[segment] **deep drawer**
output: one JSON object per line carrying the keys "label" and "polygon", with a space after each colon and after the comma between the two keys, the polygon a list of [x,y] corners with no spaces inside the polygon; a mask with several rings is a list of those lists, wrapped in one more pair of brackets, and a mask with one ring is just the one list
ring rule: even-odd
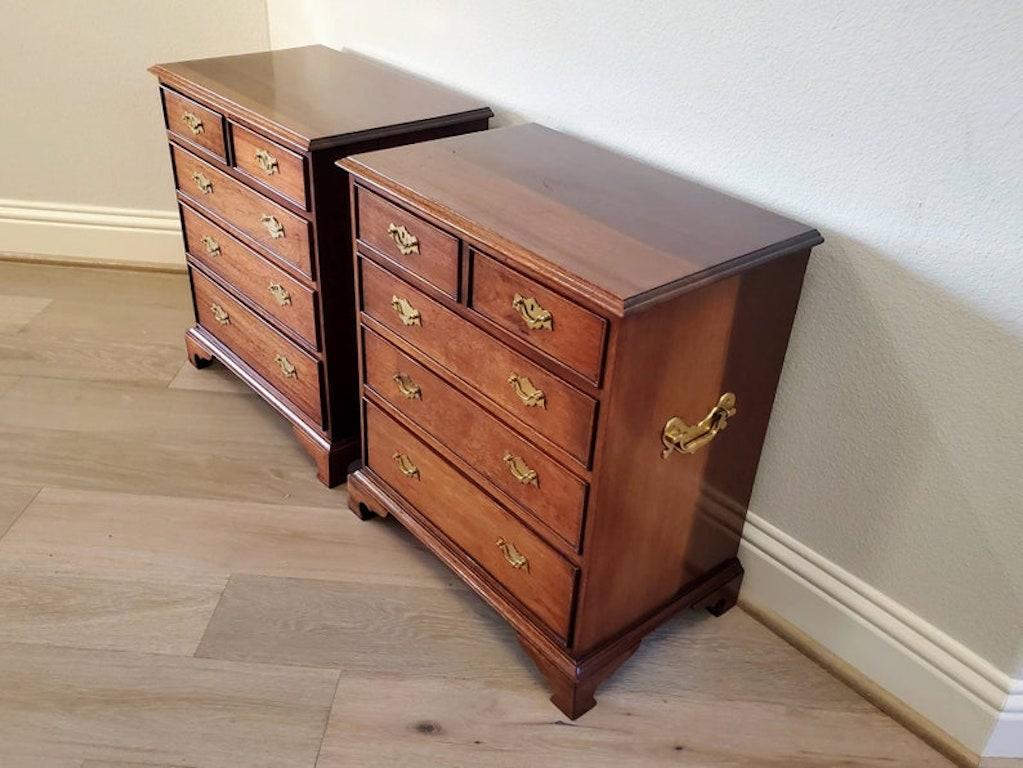
{"label": "deep drawer", "polygon": [[191,272],[199,323],[318,424],[323,425],[319,362],[286,339],[194,268]]}
{"label": "deep drawer", "polygon": [[195,145],[210,152],[222,160],[226,161],[226,149],[224,129],[224,119],[221,114],[171,90],[161,88],[167,130],[188,143]]}
{"label": "deep drawer", "polygon": [[371,404],[366,403],[367,454],[369,467],[485,570],[562,639],[568,639],[576,568],[423,443]]}
{"label": "deep drawer", "polygon": [[509,268],[486,256],[474,251],[470,306],[487,318],[595,382],[600,379],[607,324],[605,320],[516,271]]}
{"label": "deep drawer", "polygon": [[317,344],[315,297],[314,292],[273,265],[216,225],[183,203],[181,207],[187,252],[231,284],[241,293],[313,346]]}
{"label": "deep drawer", "polygon": [[566,450],[584,464],[588,464],[595,421],[596,402],[495,339],[485,332],[365,258],[360,258],[363,311],[471,385],[514,416],[533,427]]}
{"label": "deep drawer", "polygon": [[572,547],[578,548],[587,488],[587,484],[460,393],[436,375],[372,331],[363,330],[365,384],[380,397],[405,414],[528,510]]}
{"label": "deep drawer", "polygon": [[310,243],[311,239],[309,222],[276,204],[205,162],[176,146],[172,147],[177,188],[200,206],[210,209],[265,248],[287,262],[297,267],[306,275],[311,275]]}
{"label": "deep drawer", "polygon": [[421,219],[361,187],[356,187],[357,222],[357,238],[385,255],[404,269],[421,278],[452,298],[458,298],[458,240]]}
{"label": "deep drawer", "polygon": [[228,125],[232,136],[233,156],[233,163],[237,169],[257,183],[268,187],[307,210],[307,171],[304,157],[285,148],[233,122]]}

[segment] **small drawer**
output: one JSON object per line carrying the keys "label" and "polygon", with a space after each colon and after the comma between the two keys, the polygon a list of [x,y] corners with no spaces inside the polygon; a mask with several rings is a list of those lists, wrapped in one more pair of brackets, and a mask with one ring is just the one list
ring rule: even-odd
{"label": "small drawer", "polygon": [[576,577],[576,568],[423,443],[373,405],[366,403],[366,431],[368,466],[442,532],[466,555],[479,565],[561,638],[567,639]]}
{"label": "small drawer", "polygon": [[573,548],[579,547],[587,484],[460,393],[436,375],[372,331],[363,330],[365,383],[367,387],[433,435],[446,446],[528,510]]}
{"label": "small drawer", "polygon": [[176,147],[172,147],[177,188],[198,205],[215,213],[281,259],[297,267],[306,275],[311,275],[311,235],[308,221],[292,213],[193,155]]}
{"label": "small drawer", "polygon": [[528,424],[563,448],[585,465],[589,462],[592,436],[595,423],[596,401],[566,383],[492,337],[487,333],[367,259],[360,258],[363,311],[475,388],[510,414]]}
{"label": "small drawer", "polygon": [[487,318],[596,383],[600,380],[607,324],[605,320],[536,282],[488,257],[474,251],[470,306]]}
{"label": "small drawer", "polygon": [[256,183],[266,186],[304,209],[308,209],[307,196],[307,172],[305,158],[233,122],[229,122],[233,149],[233,162],[236,168]]}
{"label": "small drawer", "polygon": [[457,239],[367,190],[356,187],[357,221],[357,238],[386,256],[402,268],[422,279],[450,297],[457,299],[459,294],[459,248]]}
{"label": "small drawer", "polygon": [[223,115],[173,91],[162,87],[161,92],[163,101],[167,130],[187,142],[202,148],[226,162],[226,151]]}
{"label": "small drawer", "polygon": [[217,226],[183,203],[181,209],[187,252],[234,287],[238,291],[292,331],[315,347],[317,343],[317,327],[315,301],[315,292],[294,279]]}
{"label": "small drawer", "polygon": [[319,362],[303,351],[260,319],[201,273],[191,269],[196,309],[199,323],[318,424],[323,425]]}

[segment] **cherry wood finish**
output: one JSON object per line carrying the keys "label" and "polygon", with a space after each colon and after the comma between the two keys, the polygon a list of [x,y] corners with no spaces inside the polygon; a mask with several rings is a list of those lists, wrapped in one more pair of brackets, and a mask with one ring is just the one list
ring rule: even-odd
{"label": "cherry wood finish", "polygon": [[[461,290],[457,296],[430,293],[419,278],[431,264],[408,267],[358,240],[357,254],[365,412],[364,466],[349,477],[350,507],[363,518],[371,512],[394,515],[510,622],[552,688],[554,703],[573,719],[593,707],[596,687],[631,656],[645,635],[681,608],[700,608],[719,614],[733,606],[743,577],[737,549],[810,251],[822,238],[812,228],[537,125],[517,127],[350,157],[342,162],[360,199],[373,194],[459,239]],[[510,589],[531,575],[494,569],[445,531],[444,518],[462,509],[471,494],[474,506],[500,509],[550,541],[579,572],[565,631]],[[502,484],[492,465],[494,448],[514,432],[527,464],[537,470],[540,490],[551,467],[560,467],[560,504],[533,504]],[[664,430],[674,416],[693,426],[708,418],[724,393],[734,393],[736,409],[726,425],[689,452],[665,451]],[[523,372],[548,395],[547,408],[523,416],[521,403],[505,388],[510,367]],[[438,485],[429,487],[401,474],[390,454],[407,450],[419,455]],[[570,523],[566,476],[585,486],[581,539],[568,535]],[[552,327],[527,328],[514,294],[533,299],[531,318],[548,309]],[[396,386],[393,375],[404,374],[419,387],[419,397],[407,398]],[[406,326],[391,303],[403,297],[419,314]],[[572,452],[568,460],[542,434]]]}
{"label": "cherry wood finish", "polygon": [[[359,457],[360,423],[354,283],[347,175],[335,162],[347,155],[487,129],[491,110],[477,101],[354,53],[307,47],[156,65],[149,70],[159,79],[198,321],[186,334],[187,358],[200,367],[215,359],[237,375],[290,422],[297,438],[314,460],[319,479],[330,487],[344,481],[350,463]],[[288,353],[303,384],[266,367],[263,344],[289,343],[301,364]],[[200,289],[232,302],[242,327],[219,327],[198,295]],[[193,133],[183,114],[191,111],[203,124],[200,133]],[[211,237],[220,248],[209,251],[202,237]]]}
{"label": "cherry wood finish", "polygon": [[187,205],[181,204],[180,210],[187,254],[223,280],[239,289],[243,298],[249,300],[288,329],[294,332],[314,350],[317,346],[316,292],[264,258]]}

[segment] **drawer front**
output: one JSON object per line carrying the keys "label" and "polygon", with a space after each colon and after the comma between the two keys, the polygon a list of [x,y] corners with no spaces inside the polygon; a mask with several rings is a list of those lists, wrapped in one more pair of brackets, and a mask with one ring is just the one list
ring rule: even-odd
{"label": "drawer front", "polygon": [[164,88],[161,92],[164,104],[166,124],[167,130],[189,143],[199,146],[215,155],[226,162],[226,151],[223,115],[204,106],[182,95]]}
{"label": "drawer front", "polygon": [[365,258],[361,258],[362,310],[448,369],[505,409],[561,446],[585,465],[589,460],[595,418],[596,402],[498,341],[485,332]]}
{"label": "drawer front", "polygon": [[240,358],[315,421],[322,425],[322,413],[319,363],[265,323],[198,271],[191,270],[199,323],[227,346]]}
{"label": "drawer front", "polygon": [[229,129],[232,135],[233,161],[236,168],[259,184],[265,185],[307,210],[307,171],[304,157],[234,123],[229,123]]}
{"label": "drawer front", "polygon": [[600,380],[607,324],[605,320],[521,274],[478,252],[473,252],[473,274],[470,306],[487,318],[595,382]]}
{"label": "drawer front", "polygon": [[363,330],[365,384],[379,396],[433,435],[442,443],[535,515],[570,545],[578,549],[587,484],[575,476],[423,366],[372,331]]}
{"label": "drawer front", "polygon": [[311,275],[310,242],[310,226],[308,221],[290,212],[205,162],[177,147],[172,147],[177,188],[201,205],[215,212],[261,245],[287,262],[296,266],[306,275]]}
{"label": "drawer front", "polygon": [[459,294],[459,248],[457,239],[361,187],[356,187],[356,199],[358,215],[357,238],[385,255],[403,268],[426,281],[448,296],[457,299]]}
{"label": "drawer front", "polygon": [[315,293],[260,256],[223,230],[183,203],[181,209],[185,235],[186,249],[190,255],[231,284],[241,293],[313,346],[317,345]]}
{"label": "drawer front", "polygon": [[414,436],[371,404],[366,403],[367,450],[369,467],[413,506],[559,636],[567,640],[575,581],[575,568],[492,499]]}

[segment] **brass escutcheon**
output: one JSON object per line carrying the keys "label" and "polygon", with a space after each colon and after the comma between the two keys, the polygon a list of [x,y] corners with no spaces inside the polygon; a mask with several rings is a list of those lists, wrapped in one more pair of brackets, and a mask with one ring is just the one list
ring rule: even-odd
{"label": "brass escutcheon", "polygon": [[406,299],[392,295],[391,305],[395,310],[402,322],[406,326],[421,325],[421,319],[420,312],[413,307]]}
{"label": "brass escutcheon", "polygon": [[273,175],[279,171],[278,160],[265,149],[258,149],[255,153],[255,159],[263,171],[268,175]]}
{"label": "brass escutcheon", "polygon": [[388,228],[388,233],[397,246],[402,255],[408,255],[412,253],[420,254],[418,238],[414,236],[402,225],[396,225],[390,222]]}
{"label": "brass escutcheon", "polygon": [[397,373],[392,377],[398,389],[403,396],[408,399],[421,399],[421,389],[408,375],[401,373]]}
{"label": "brass escutcheon", "polygon": [[204,128],[202,120],[192,112],[184,112],[181,116],[182,121],[187,125],[193,135],[203,134]]}
{"label": "brass escutcheon", "polygon": [[284,287],[278,283],[270,283],[267,289],[279,306],[288,306],[292,304],[290,295]]}
{"label": "brass escutcheon", "polygon": [[737,414],[735,393],[727,392],[720,396],[719,401],[702,420],[692,426],[679,417],[673,417],[666,423],[662,433],[662,443],[664,448],[661,454],[662,459],[668,458],[673,451],[688,454],[693,454],[713,441],[719,432],[728,427],[728,420]]}
{"label": "brass escutcheon", "polygon": [[394,453],[393,457],[403,475],[409,478],[413,478],[420,479],[420,473],[418,469],[407,455],[400,453]]}
{"label": "brass escutcheon", "polygon": [[201,239],[201,241],[205,246],[207,254],[215,257],[220,256],[221,250],[220,246],[215,239],[208,235],[204,235]]}
{"label": "brass escutcheon", "polygon": [[214,303],[210,308],[214,318],[219,324],[224,325],[230,324],[229,314],[218,304]]}
{"label": "brass escutcheon", "polygon": [[284,226],[273,216],[268,214],[263,214],[260,220],[263,225],[270,235],[272,239],[279,239],[285,236]]}
{"label": "brass escutcheon", "polygon": [[516,292],[512,301],[511,306],[519,312],[527,327],[533,330],[552,330],[553,320],[551,313],[540,306],[535,298],[522,296]]}
{"label": "brass escutcheon", "polygon": [[506,451],[503,456],[503,461],[507,464],[512,475],[521,483],[538,487],[538,476],[537,472],[529,467],[521,457],[515,456]]}
{"label": "brass escutcheon", "polygon": [[278,354],[275,357],[275,361],[279,367],[282,375],[286,378],[292,379],[297,378],[297,369],[284,355]]}
{"label": "brass escutcheon", "polygon": [[507,380],[513,387],[516,394],[523,404],[529,407],[540,407],[546,409],[546,398],[544,392],[534,386],[528,377],[518,375],[513,373],[509,376]]}
{"label": "brass escutcheon", "polygon": [[503,538],[498,538],[496,544],[501,550],[506,560],[513,568],[526,571],[529,574],[529,562],[527,557],[521,554],[513,544],[504,540]]}
{"label": "brass escutcheon", "polygon": [[192,173],[192,178],[198,188],[203,194],[207,194],[213,192],[213,185],[212,181],[199,171],[197,171]]}

